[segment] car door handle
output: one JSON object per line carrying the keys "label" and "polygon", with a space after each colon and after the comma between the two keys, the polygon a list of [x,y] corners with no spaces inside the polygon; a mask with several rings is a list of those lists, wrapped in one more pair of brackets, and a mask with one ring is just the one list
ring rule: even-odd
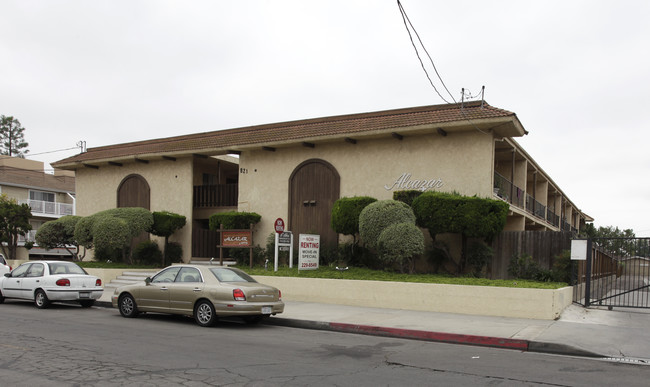
{"label": "car door handle", "polygon": [[194,288],[193,290],[194,292],[198,292],[202,290],[203,289],[198,288]]}
{"label": "car door handle", "polygon": [[164,290],[165,291],[169,289],[166,287],[161,287],[160,290],[163,291]]}

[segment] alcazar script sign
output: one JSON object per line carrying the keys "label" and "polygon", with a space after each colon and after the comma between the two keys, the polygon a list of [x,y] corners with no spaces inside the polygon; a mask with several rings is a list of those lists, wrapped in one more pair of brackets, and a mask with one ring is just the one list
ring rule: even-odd
{"label": "alcazar script sign", "polygon": [[391,185],[386,185],[383,187],[387,190],[418,190],[423,191],[432,190],[437,188],[441,188],[444,184],[440,178],[435,179],[425,180],[415,179],[411,180],[411,173],[404,173]]}
{"label": "alcazar script sign", "polygon": [[251,245],[252,236],[250,231],[222,231],[221,234],[222,241],[221,242],[221,246],[226,247],[250,247]]}

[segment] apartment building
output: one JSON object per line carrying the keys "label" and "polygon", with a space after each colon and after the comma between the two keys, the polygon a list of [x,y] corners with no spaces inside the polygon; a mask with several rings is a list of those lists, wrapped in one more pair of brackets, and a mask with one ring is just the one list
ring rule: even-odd
{"label": "apartment building", "polygon": [[75,215],[75,182],[74,171],[55,170],[53,174],[46,173],[43,162],[14,157],[0,156],[0,192],[5,194],[21,203],[25,203],[30,206],[32,215],[30,222],[32,229],[24,238],[20,238],[17,259],[23,259],[47,257],[49,258],[64,257],[69,255],[65,249],[44,250],[36,245],[29,251],[23,247],[25,241],[34,241],[34,236],[39,227],[47,221],[59,218],[65,215]]}

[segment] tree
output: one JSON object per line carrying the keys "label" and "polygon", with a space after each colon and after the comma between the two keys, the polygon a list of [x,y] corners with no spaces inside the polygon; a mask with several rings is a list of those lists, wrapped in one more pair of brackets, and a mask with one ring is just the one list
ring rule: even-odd
{"label": "tree", "polygon": [[619,257],[647,256],[648,249],[643,240],[636,240],[635,234],[632,229],[620,229],[614,226],[601,226],[597,228],[591,224],[586,224],[585,228],[582,232],[583,235],[594,240],[597,245],[614,256]]}
{"label": "tree", "polygon": [[121,251],[122,259],[132,264],[132,251],[129,250],[133,238],[145,232],[149,232],[153,224],[153,214],[144,208],[134,207],[127,208],[115,208],[99,212],[79,220],[75,228],[74,237],[79,244],[87,248],[94,248],[98,250],[114,251],[117,250]]}
{"label": "tree", "polygon": [[422,232],[414,223],[407,222],[390,225],[383,230],[379,236],[377,245],[380,259],[386,262],[395,262],[399,264],[401,272],[405,272],[404,267],[407,266],[409,274],[413,274],[415,266],[415,262],[414,258],[424,253],[424,236]]}
{"label": "tree", "polygon": [[78,261],[84,259],[85,253],[79,256],[79,244],[74,236],[76,225],[83,217],[68,215],[55,220],[46,222],[36,232],[35,239],[39,246],[46,249],[63,248],[67,250],[72,256],[74,261]]}
{"label": "tree", "polygon": [[24,129],[18,120],[11,116],[0,115],[0,154],[24,158],[25,154],[29,152],[27,148],[29,144],[24,139]]}
{"label": "tree", "polygon": [[18,204],[15,199],[11,199],[4,193],[0,195],[0,245],[5,256],[9,259],[16,259],[16,254],[19,236],[25,236],[32,228],[29,221],[32,215],[30,207],[26,204]]}
{"label": "tree", "polygon": [[165,259],[167,256],[167,249],[169,237],[178,230],[185,226],[186,222],[186,217],[178,214],[165,211],[153,212],[153,225],[151,229],[151,233],[157,236],[165,237],[162,256],[162,267],[165,267]]}

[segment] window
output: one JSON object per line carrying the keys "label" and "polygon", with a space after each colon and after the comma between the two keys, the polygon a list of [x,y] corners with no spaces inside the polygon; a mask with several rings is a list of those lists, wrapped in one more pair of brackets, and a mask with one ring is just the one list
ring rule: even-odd
{"label": "window", "polygon": [[241,271],[233,269],[227,268],[210,268],[210,270],[220,282],[249,282],[253,283],[257,282],[251,277],[245,273]]}
{"label": "window", "polygon": [[37,263],[33,263],[35,264],[32,264],[28,271],[26,275],[26,277],[39,277],[43,276],[44,268],[43,264]]}
{"label": "window", "polygon": [[175,279],[180,269],[180,267],[171,267],[173,268],[168,268],[154,276],[151,282],[154,283],[167,283],[174,282]]}
{"label": "window", "polygon": [[30,200],[35,200],[49,202],[55,202],[55,194],[50,192],[38,191],[30,191]]}
{"label": "window", "polygon": [[177,277],[176,278],[176,282],[202,282],[201,280],[201,276],[200,271],[194,268],[185,267],[180,270],[180,271]]}

